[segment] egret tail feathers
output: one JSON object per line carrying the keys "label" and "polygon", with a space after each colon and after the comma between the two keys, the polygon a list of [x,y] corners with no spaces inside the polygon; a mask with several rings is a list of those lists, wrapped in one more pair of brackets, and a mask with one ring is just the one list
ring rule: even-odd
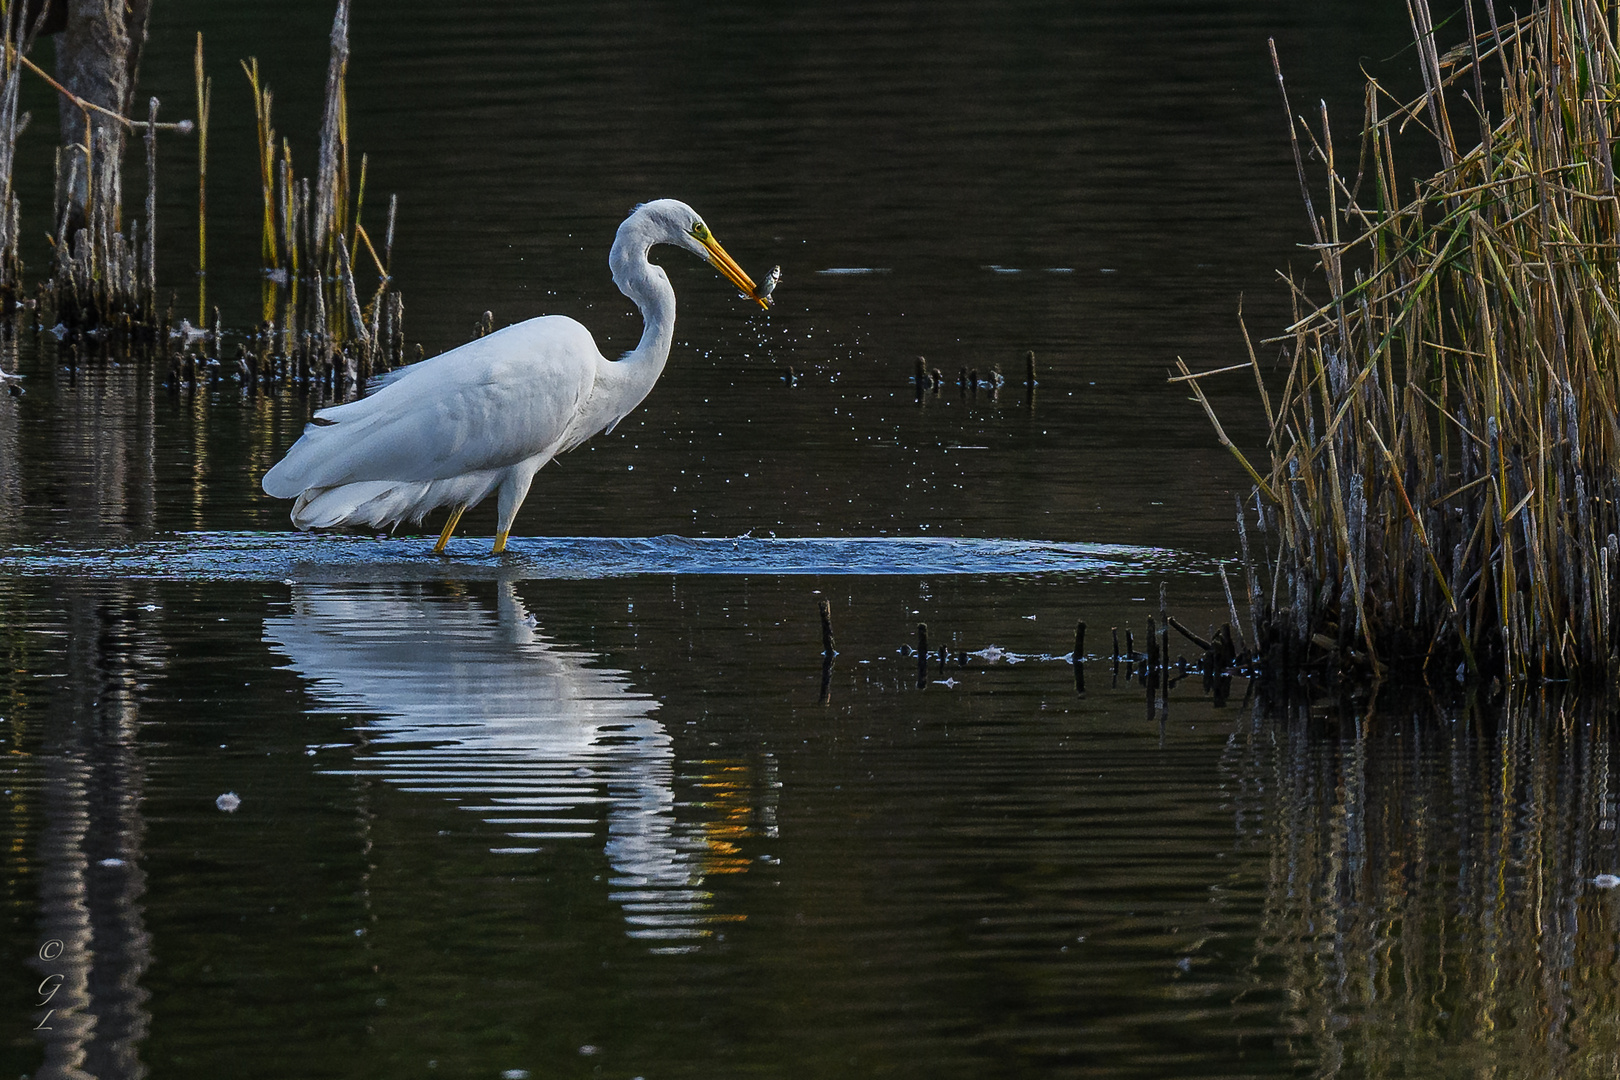
{"label": "egret tail feathers", "polygon": [[303,435],[262,478],[261,485],[266,494],[279,498],[292,498],[309,489],[334,487],[356,479],[351,465],[365,437],[378,422],[376,417],[361,414],[351,419],[346,414],[369,399],[319,410],[314,421],[305,427]]}
{"label": "egret tail feathers", "polygon": [[293,524],[301,530],[322,529],[358,525],[392,528],[407,519],[420,521],[433,506],[426,501],[432,483],[401,483],[385,481],[368,481],[327,488],[311,488],[299,493],[292,512]]}
{"label": "egret tail feathers", "polygon": [[292,514],[293,523],[300,529],[324,529],[345,526],[364,526],[392,528],[407,520],[417,524],[430,512],[444,506],[472,507],[485,498],[498,484],[501,473],[489,471],[442,479],[423,481],[362,481],[325,487],[310,487],[297,492]]}

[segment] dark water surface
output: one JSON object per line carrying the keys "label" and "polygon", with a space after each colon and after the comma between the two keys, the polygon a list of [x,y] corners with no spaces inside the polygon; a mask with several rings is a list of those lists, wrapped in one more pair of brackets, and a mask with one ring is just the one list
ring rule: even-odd
{"label": "dark water surface", "polygon": [[[784,267],[775,309],[751,312],[708,267],[665,254],[682,305],[675,356],[651,398],[617,430],[541,472],[504,559],[487,555],[492,509],[471,512],[445,560],[420,536],[299,537],[257,480],[297,436],[314,402],[217,387],[181,396],[140,364],[66,372],[50,338],[25,337],[0,363],[25,373],[26,397],[0,397],[0,972],[0,1074],[42,1077],[1613,1076],[1620,1068],[1619,851],[1613,720],[1600,709],[1540,700],[1487,704],[1408,691],[1308,703],[1182,679],[1164,711],[1107,662],[1112,626],[1141,635],[1161,592],[1196,633],[1229,618],[1216,564],[1234,569],[1233,498],[1244,485],[1198,408],[1162,382],[1176,355],[1208,368],[1242,360],[1239,297],[1259,338],[1287,319],[1275,269],[1296,265],[1305,227],[1264,44],[1275,35],[1300,111],[1327,99],[1349,154],[1362,69],[1409,88],[1404,5],[1344,3],[431,4],[357,4],[349,94],[353,146],[369,154],[367,221],[400,194],[395,270],[408,300],[408,334],[431,353],[464,341],[486,308],[502,324],[549,311],[579,317],[610,353],[633,345],[640,323],[607,278],[605,250],[629,206],[660,195],[691,201],[753,275]],[[258,317],[252,112],[236,59],[257,55],[297,161],[313,163],[329,5],[163,3],[141,75],[169,116],[189,114],[191,33],[204,30],[215,87],[208,294],[238,331]],[[182,312],[195,302],[194,148],[175,137],[162,150],[164,278]],[[1255,446],[1258,412],[1240,380],[1213,393],[1235,436]],[[954,385],[919,406],[908,380],[920,353]],[[955,390],[960,367],[1009,376],[999,395]],[[25,212],[43,217],[49,169],[24,177]],[[830,602],[839,655],[825,667],[817,602]],[[1089,623],[1082,693],[1070,662],[1080,619]],[[50,124],[34,125],[24,159],[47,162]],[[1041,365],[1033,397],[1019,384],[1026,349]]]}

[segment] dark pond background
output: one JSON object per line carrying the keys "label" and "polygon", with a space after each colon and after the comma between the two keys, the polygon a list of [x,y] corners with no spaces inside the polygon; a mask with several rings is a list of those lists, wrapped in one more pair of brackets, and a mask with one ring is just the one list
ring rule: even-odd
{"label": "dark pond background", "polygon": [[[685,198],[753,275],[783,266],[776,308],[752,311],[705,265],[665,254],[682,305],[675,356],[651,398],[619,428],[540,474],[505,561],[485,557],[493,510],[470,513],[449,562],[427,557],[428,538],[299,539],[257,478],[297,436],[312,403],[219,387],[181,396],[139,363],[65,373],[51,338],[26,335],[1,363],[25,373],[26,396],[0,398],[1,1075],[122,1077],[673,1076],[1612,1076],[1620,1065],[1614,894],[1592,880],[1619,869],[1612,721],[1602,708],[1550,699],[1489,704],[1415,689],[1310,703],[1178,682],[1164,711],[1107,665],[1110,626],[1141,632],[1160,595],[1199,633],[1228,617],[1216,565],[1233,557],[1240,472],[1166,370],[1243,360],[1239,300],[1258,339],[1288,319],[1279,268],[1306,273],[1304,219],[1265,43],[1276,37],[1297,110],[1326,100],[1351,155],[1364,69],[1403,91],[1415,85],[1401,3],[367,4],[353,13],[350,142],[368,155],[367,222],[399,194],[395,272],[407,299],[407,335],[433,353],[465,341],[486,308],[500,325],[546,312],[579,317],[609,354],[634,344],[641,324],[605,270],[613,229],[639,200]],[[236,60],[257,55],[297,161],[313,163],[331,6],[158,2],[142,78],[169,116],[191,115],[190,50],[201,29],[214,85],[209,295],[237,331],[258,316],[258,208],[250,99]],[[195,303],[195,145],[174,136],[160,144],[162,280],[184,311]],[[1001,366],[1003,392],[913,399],[915,356],[948,373]],[[25,211],[45,222],[52,123],[26,133]],[[1259,411],[1243,376],[1212,390],[1232,433],[1253,443]],[[952,654],[944,668],[902,654],[921,621]],[[816,604],[831,601],[840,654],[824,676]],[[1067,660],[1080,619],[1089,623],[1085,693]],[[1017,385],[1027,349],[1041,366],[1033,400]]]}

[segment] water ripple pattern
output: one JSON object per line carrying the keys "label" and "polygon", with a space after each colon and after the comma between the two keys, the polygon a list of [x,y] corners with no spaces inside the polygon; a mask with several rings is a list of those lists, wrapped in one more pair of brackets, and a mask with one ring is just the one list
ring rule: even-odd
{"label": "water ripple pattern", "polygon": [[17,545],[0,553],[0,574],[28,577],[339,582],[464,579],[588,579],[647,574],[895,575],[1064,573],[1103,579],[1211,569],[1211,559],[1162,548],[1010,539],[927,537],[776,538],[768,537],[694,538],[670,535],[638,538],[570,537],[513,538],[504,557],[490,555],[487,538],[461,538],[450,543],[447,558],[432,555],[430,540],[248,532],[183,533],[125,546],[78,548],[60,544]]}

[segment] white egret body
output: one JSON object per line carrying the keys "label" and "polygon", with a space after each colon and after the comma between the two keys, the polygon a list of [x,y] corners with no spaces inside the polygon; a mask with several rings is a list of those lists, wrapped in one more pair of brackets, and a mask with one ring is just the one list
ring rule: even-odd
{"label": "white egret body", "polygon": [[387,376],[370,397],[317,411],[300,439],[262,479],[263,491],[278,498],[296,498],[291,519],[300,530],[359,524],[390,528],[405,520],[418,521],[438,507],[451,507],[451,515],[434,550],[442,551],[463,511],[495,493],[499,501],[494,553],[503,552],[512,523],[537,471],[552,458],[613,427],[645,398],[663,370],[671,348],[676,309],[674,292],[664,271],[647,259],[652,244],[680,246],[713,263],[744,295],[767,307],[748,275],[727,255],[695,212],[679,200],[660,200],[640,205],[619,228],[609,258],[614,283],[640,308],[645,326],[639,345],[615,362],[603,357],[586,327],[566,316],[546,316],[519,323]]}

